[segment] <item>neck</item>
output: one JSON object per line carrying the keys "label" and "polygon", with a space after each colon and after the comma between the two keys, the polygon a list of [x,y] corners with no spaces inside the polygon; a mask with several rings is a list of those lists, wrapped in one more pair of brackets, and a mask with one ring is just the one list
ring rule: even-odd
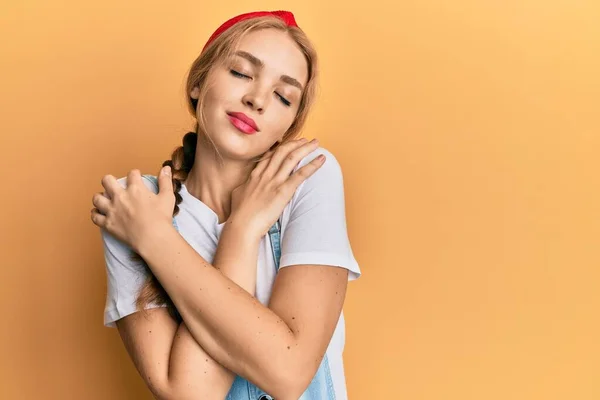
{"label": "neck", "polygon": [[224,158],[219,157],[214,149],[213,145],[209,142],[205,135],[199,135],[194,164],[187,178],[184,182],[189,193],[200,200],[215,212],[219,218],[219,224],[227,220],[231,212],[231,194],[234,189],[246,182],[252,169],[253,165],[247,161]]}

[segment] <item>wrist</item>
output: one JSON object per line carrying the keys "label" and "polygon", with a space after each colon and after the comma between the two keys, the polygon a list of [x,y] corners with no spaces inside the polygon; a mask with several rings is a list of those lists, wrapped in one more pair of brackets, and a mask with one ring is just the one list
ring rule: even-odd
{"label": "wrist", "polygon": [[164,247],[166,242],[171,238],[173,234],[177,234],[177,232],[170,221],[169,222],[161,221],[156,221],[156,222],[142,230],[131,243],[133,250],[145,259],[151,251]]}
{"label": "wrist", "polygon": [[228,220],[223,227],[219,241],[219,246],[233,244],[237,247],[245,249],[257,247],[259,244],[262,236],[257,234],[241,223],[237,223],[234,221]]}
{"label": "wrist", "polygon": [[221,233],[213,261],[213,266],[223,274],[245,290],[251,295],[255,297],[257,263],[260,240],[253,235],[249,233],[247,229],[243,229],[235,224],[226,223]]}
{"label": "wrist", "polygon": [[226,222],[223,228],[222,235],[225,234],[230,237],[234,237],[245,244],[253,245],[254,244],[258,245],[263,235],[258,232],[242,219],[232,215]]}

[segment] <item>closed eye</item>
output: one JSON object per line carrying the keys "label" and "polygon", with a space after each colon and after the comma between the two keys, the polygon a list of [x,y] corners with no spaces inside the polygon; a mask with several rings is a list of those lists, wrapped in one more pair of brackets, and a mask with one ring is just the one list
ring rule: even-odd
{"label": "closed eye", "polygon": [[230,72],[233,76],[240,78],[252,79],[250,78],[252,77],[243,74],[235,70],[231,69]]}
{"label": "closed eye", "polygon": [[289,107],[291,104],[291,102],[287,100],[287,99],[276,92],[276,94],[282,102],[285,105]]}
{"label": "closed eye", "polygon": [[[232,75],[238,78],[245,79],[253,79],[249,76],[241,73],[231,68],[230,72]],[[284,105],[288,107],[291,106],[291,102],[284,97],[279,94],[280,93],[275,92],[276,95]]]}

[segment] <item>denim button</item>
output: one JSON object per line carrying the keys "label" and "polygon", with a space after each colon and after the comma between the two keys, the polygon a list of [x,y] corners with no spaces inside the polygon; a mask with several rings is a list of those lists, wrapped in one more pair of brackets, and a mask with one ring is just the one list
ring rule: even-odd
{"label": "denim button", "polygon": [[273,400],[272,397],[271,397],[267,395],[261,395],[259,398],[259,400]]}

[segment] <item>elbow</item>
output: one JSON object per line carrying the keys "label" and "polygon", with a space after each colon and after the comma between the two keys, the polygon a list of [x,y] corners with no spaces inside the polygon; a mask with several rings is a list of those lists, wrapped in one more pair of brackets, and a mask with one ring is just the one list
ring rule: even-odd
{"label": "elbow", "polygon": [[157,400],[168,400],[172,399],[169,392],[164,388],[160,388],[154,385],[147,385],[148,388],[152,394],[154,399]]}
{"label": "elbow", "polygon": [[179,399],[182,397],[178,397],[174,389],[167,380],[159,382],[157,381],[153,381],[150,379],[146,379],[145,382],[147,387],[152,394],[155,400],[168,400]]}
{"label": "elbow", "polygon": [[275,385],[273,386],[273,390],[269,393],[274,399],[281,400],[297,400],[301,397],[308,387],[309,383],[303,383],[298,380],[292,380],[284,382],[280,381]]}
{"label": "elbow", "polygon": [[223,400],[227,395],[231,386],[231,380],[227,385],[213,384],[198,385],[192,382],[173,384],[161,391],[153,394],[155,395],[155,399],[160,400]]}
{"label": "elbow", "polygon": [[167,380],[161,385],[148,385],[148,387],[152,393],[155,400],[162,400],[189,399],[188,395],[181,392],[179,386]]}
{"label": "elbow", "polygon": [[174,391],[163,391],[159,393],[153,393],[155,397],[153,397],[157,400],[171,400],[180,399],[184,398]]}
{"label": "elbow", "polygon": [[280,368],[272,373],[270,381],[271,381],[270,390],[267,391],[272,397],[278,400],[298,400],[307,389],[311,382],[316,371],[310,371],[306,368],[299,368],[297,366],[288,366],[285,368]]}

